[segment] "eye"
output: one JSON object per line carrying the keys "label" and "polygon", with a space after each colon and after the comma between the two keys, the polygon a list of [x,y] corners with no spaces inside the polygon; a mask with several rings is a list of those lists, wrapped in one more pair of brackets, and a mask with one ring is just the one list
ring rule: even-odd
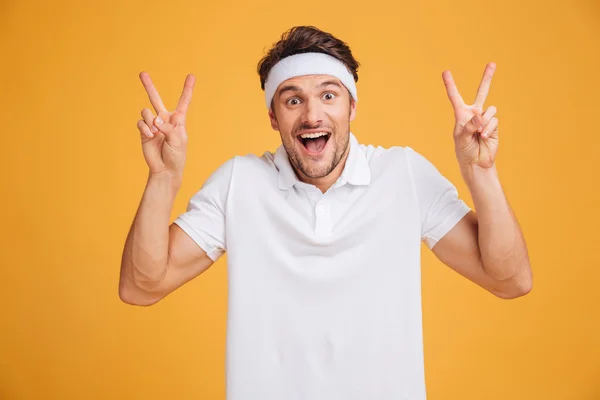
{"label": "eye", "polygon": [[324,95],[324,96],[326,100],[331,100],[337,96],[333,93],[329,92]]}
{"label": "eye", "polygon": [[[289,105],[295,105],[299,104],[299,99],[294,97],[295,98],[292,98],[288,99],[286,103]],[[295,100],[295,104],[294,102]]]}

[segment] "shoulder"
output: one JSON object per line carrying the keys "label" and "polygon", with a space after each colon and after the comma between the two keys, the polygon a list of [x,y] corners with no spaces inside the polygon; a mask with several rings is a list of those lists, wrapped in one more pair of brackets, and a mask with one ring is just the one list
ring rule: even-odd
{"label": "shoulder", "polygon": [[266,151],[261,155],[252,154],[238,155],[231,158],[228,162],[231,163],[231,167],[233,170],[233,175],[250,175],[255,176],[258,174],[271,173],[277,169],[275,162],[275,153],[270,151]]}
{"label": "shoulder", "polygon": [[249,184],[256,184],[260,182],[271,182],[277,173],[277,168],[274,161],[275,154],[269,151],[265,151],[262,155],[250,154],[232,156],[221,164],[211,175],[208,181],[219,181],[220,183],[229,187],[243,187]]}
{"label": "shoulder", "polygon": [[386,147],[380,145],[366,144],[360,144],[360,147],[364,155],[366,160],[371,167],[376,167],[379,165],[388,165],[396,163],[400,165],[406,166],[406,165],[411,153],[416,152],[409,146],[398,145]]}
{"label": "shoulder", "polygon": [[230,176],[241,171],[255,172],[259,170],[270,169],[274,168],[274,153],[267,151],[262,154],[263,155],[258,156],[254,154],[238,155],[232,156],[221,163],[214,171],[213,175],[221,177]]}
{"label": "shoulder", "polygon": [[384,177],[393,177],[393,179],[403,176],[411,180],[423,180],[427,181],[432,177],[436,177],[439,173],[438,169],[422,154],[411,146],[405,145],[398,145],[387,147],[368,144],[359,144],[362,152],[373,174]]}
{"label": "shoulder", "polygon": [[370,165],[376,165],[381,163],[386,164],[397,162],[403,164],[410,169],[419,168],[425,164],[431,164],[429,160],[422,154],[411,146],[405,145],[398,145],[387,147],[371,145],[372,144],[361,144],[360,146],[362,151]]}
{"label": "shoulder", "polygon": [[275,153],[270,151],[265,151],[262,155],[250,154],[232,156],[232,160],[235,165],[235,168],[249,168],[253,169],[270,168],[274,166],[274,161]]}

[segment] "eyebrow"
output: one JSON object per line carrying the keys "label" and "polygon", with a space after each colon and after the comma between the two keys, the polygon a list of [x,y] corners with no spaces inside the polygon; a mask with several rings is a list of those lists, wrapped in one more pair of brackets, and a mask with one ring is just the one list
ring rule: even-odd
{"label": "eyebrow", "polygon": [[[299,86],[293,85],[286,85],[281,88],[279,93],[279,97],[282,97],[283,93],[287,91],[295,91],[302,92],[303,90]],[[315,87],[320,88],[322,88],[331,85],[337,86],[340,90],[343,87],[337,82],[332,80],[328,80],[328,81],[321,82],[320,84]]]}

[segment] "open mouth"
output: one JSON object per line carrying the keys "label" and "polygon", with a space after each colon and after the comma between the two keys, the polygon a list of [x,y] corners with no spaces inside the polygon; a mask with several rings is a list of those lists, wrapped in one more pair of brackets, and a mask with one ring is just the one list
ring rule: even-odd
{"label": "open mouth", "polygon": [[310,133],[304,134],[297,136],[298,139],[302,144],[309,154],[313,155],[317,155],[321,153],[324,149],[332,133],[326,132],[317,132],[315,133]]}

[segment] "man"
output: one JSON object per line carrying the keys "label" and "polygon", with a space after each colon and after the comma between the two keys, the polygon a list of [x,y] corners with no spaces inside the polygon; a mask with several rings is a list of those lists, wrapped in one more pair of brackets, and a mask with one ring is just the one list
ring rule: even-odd
{"label": "man", "polygon": [[477,214],[459,200],[455,187],[425,158],[409,147],[384,148],[360,144],[349,128],[356,114],[358,65],[346,43],[310,25],[289,29],[260,62],[258,69],[272,128],[280,133],[282,145],[275,153],[233,157],[217,169],[190,201],[186,212],[169,225],[172,203],[181,184],[187,141],[185,122],[196,78],[189,74],[175,112],[166,109],[146,72],[139,75],[157,115],[145,107],[138,125],[149,173],[147,185],[124,248],[119,291],[123,302],[144,306],[153,304],[204,271],[227,250],[229,289],[227,340],[227,398],[231,400],[354,399],[425,399],[421,309],[420,244],[422,240],[443,263],[500,298],[516,298],[531,290],[532,278],[525,242],[500,184],[494,162],[498,145],[498,123],[494,106],[482,111],[496,65],[488,63],[474,105],[467,105],[460,96],[449,71],[442,75],[456,120],[454,128],[455,151],[463,177],[470,190]]}

